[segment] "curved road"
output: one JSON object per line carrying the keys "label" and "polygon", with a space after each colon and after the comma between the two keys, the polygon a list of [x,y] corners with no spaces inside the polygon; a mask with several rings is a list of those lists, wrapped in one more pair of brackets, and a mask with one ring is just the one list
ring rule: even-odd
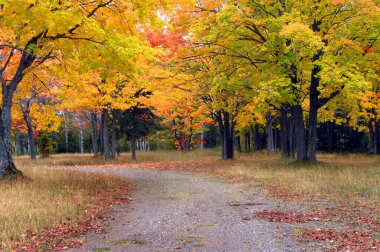
{"label": "curved road", "polygon": [[112,219],[103,224],[107,230],[107,234],[90,234],[84,237],[85,243],[82,248],[73,249],[70,251],[235,251],[315,251],[320,249],[309,247],[305,244],[298,243],[295,239],[295,231],[293,226],[285,224],[273,223],[253,218],[254,213],[266,209],[293,209],[297,207],[267,197],[261,189],[248,187],[243,184],[232,184],[182,173],[167,172],[138,169],[95,169],[90,172],[101,172],[112,173],[125,178],[135,184],[137,188],[130,193],[132,200],[125,205],[119,206],[112,215]]}

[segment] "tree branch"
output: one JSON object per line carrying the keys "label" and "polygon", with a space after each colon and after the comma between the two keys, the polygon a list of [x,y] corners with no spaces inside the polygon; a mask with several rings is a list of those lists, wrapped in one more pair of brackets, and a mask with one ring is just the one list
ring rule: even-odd
{"label": "tree branch", "polygon": [[318,99],[318,108],[320,108],[327,104],[326,103],[334,98],[341,93],[341,92],[344,88],[344,85],[342,85],[341,88],[331,93],[329,97],[321,98]]}
{"label": "tree branch", "polygon": [[2,74],[5,70],[9,64],[14,54],[14,49],[12,49],[9,55],[7,60],[4,65],[0,70],[0,74]]}

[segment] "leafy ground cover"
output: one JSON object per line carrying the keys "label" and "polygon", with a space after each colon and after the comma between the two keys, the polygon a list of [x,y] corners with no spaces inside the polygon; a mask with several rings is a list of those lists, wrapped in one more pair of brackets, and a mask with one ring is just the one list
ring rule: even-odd
{"label": "leafy ground cover", "polygon": [[24,179],[0,182],[0,251],[46,251],[59,250],[78,244],[81,240],[74,240],[70,238],[79,236],[90,230],[100,231],[97,225],[97,221],[106,217],[110,206],[128,201],[127,193],[130,187],[128,183],[118,178],[70,171],[48,169],[43,165],[51,162],[47,160],[40,160],[33,164],[28,160],[22,158],[16,161],[26,176]]}
{"label": "leafy ground cover", "polygon": [[251,217],[265,219],[272,222],[280,222],[294,224],[312,221],[325,220],[339,223],[344,226],[344,230],[323,229],[301,229],[298,238],[303,239],[325,240],[329,244],[328,248],[332,250],[356,250],[361,251],[376,250],[380,249],[380,157],[356,154],[345,155],[337,154],[320,154],[318,157],[320,161],[313,164],[295,162],[283,158],[279,155],[268,156],[264,153],[240,153],[234,161],[223,161],[219,159],[218,150],[205,150],[186,153],[179,153],[174,151],[164,152],[138,152],[139,162],[131,162],[129,155],[123,154],[116,160],[109,162],[93,158],[89,155],[75,155],[75,159],[70,155],[59,155],[49,159],[39,161],[42,165],[56,168],[71,167],[89,168],[104,167],[137,168],[171,171],[179,171],[195,173],[204,176],[216,177],[229,182],[245,182],[253,186],[260,186],[266,189],[269,196],[273,196],[286,201],[295,201],[313,210],[309,212],[286,212],[264,211]]}

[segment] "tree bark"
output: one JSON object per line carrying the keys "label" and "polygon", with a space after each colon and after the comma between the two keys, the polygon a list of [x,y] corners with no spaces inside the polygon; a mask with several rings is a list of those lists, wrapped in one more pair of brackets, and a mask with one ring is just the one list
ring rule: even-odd
{"label": "tree bark", "polygon": [[[3,78],[3,74],[4,68],[0,73],[0,82],[2,89],[2,108],[0,108],[0,178],[8,176],[16,176],[21,175],[22,177],[22,172],[16,169],[13,161],[11,141],[11,125],[12,109],[13,95],[17,88],[23,79],[25,74],[25,70],[32,66],[35,60],[36,60],[36,56],[31,52],[26,52],[29,48],[25,48],[25,52],[22,52],[20,60],[14,75],[8,85]],[[37,35],[27,42],[29,47],[36,44],[40,36],[42,36],[42,32],[41,35]],[[11,56],[13,55],[13,50]]]}
{"label": "tree bark", "polygon": [[133,161],[136,161],[137,160],[136,155],[136,140],[132,140],[131,143],[131,157]]}
{"label": "tree bark", "polygon": [[240,135],[237,135],[235,138],[235,143],[237,151],[240,153],[242,152],[241,143]]}
{"label": "tree bark", "polygon": [[[312,69],[311,73],[311,77],[309,93],[309,127],[307,149],[307,159],[310,161],[316,161],[317,141],[317,126],[318,112],[319,108],[323,107],[329,101],[335,97],[340,94],[344,87],[344,85],[339,89],[334,91],[327,97],[321,98],[319,89],[320,79],[318,75],[321,71],[321,67],[317,64],[314,63],[318,61],[323,56],[324,52],[320,50],[313,56],[312,62],[315,64]],[[318,25],[317,23],[314,29],[319,29]]]}
{"label": "tree bark", "polygon": [[117,123],[117,111],[113,110],[112,111],[112,153],[111,155],[112,159],[115,159],[117,154],[117,150],[118,146],[117,141],[117,131],[116,127]]}
{"label": "tree bark", "polygon": [[225,136],[224,130],[225,131],[223,123],[222,116],[220,111],[219,110],[216,114],[216,118],[218,126],[220,136],[221,146],[221,151],[222,159],[225,159],[227,155],[226,154]]}
{"label": "tree bark", "polygon": [[108,112],[107,110],[103,110],[103,131],[102,129],[103,136],[104,152],[104,156],[105,160],[110,160],[111,156],[110,158],[109,140],[108,123],[109,115],[108,117]]}
{"label": "tree bark", "polygon": [[234,145],[233,141],[234,133],[234,125],[233,120],[228,112],[225,112],[224,116],[225,122],[226,131],[227,153],[227,159],[233,159],[234,157]]}
{"label": "tree bark", "polygon": [[99,133],[97,125],[97,114],[95,113],[91,113],[91,126],[92,130],[91,132],[92,146],[92,150],[95,158],[96,156],[97,158],[99,150],[98,143]]}
{"label": "tree bark", "polygon": [[267,150],[269,155],[271,155],[274,151],[275,148],[274,145],[273,129],[272,120],[271,112],[269,110],[266,114],[266,134]]}
{"label": "tree bark", "polygon": [[[315,101],[316,100],[311,98],[310,102],[309,113],[309,124],[308,141],[307,148],[308,146],[307,153],[307,159],[310,161],[316,161],[316,156],[317,136],[317,124],[318,110],[318,106]],[[311,97],[313,96],[311,90],[310,95]]]}
{"label": "tree bark", "polygon": [[80,153],[83,154],[84,152],[84,143],[83,134],[82,123],[80,119],[79,122],[79,145]]}
{"label": "tree bark", "polygon": [[100,121],[100,133],[99,131],[100,139],[100,155],[103,156],[104,156],[104,136],[103,138],[104,134],[104,127],[105,122],[104,124],[105,118],[104,119],[104,114],[102,111]]}
{"label": "tree bark", "polygon": [[32,160],[36,160],[36,150],[34,136],[34,131],[30,116],[30,105],[29,101],[25,101],[24,104],[21,105],[21,108],[23,115],[24,120],[27,126],[28,136],[29,146],[30,156]]}
{"label": "tree bark", "polygon": [[[11,115],[12,95],[6,92],[3,87],[3,106],[0,110],[0,178],[18,176],[22,176],[22,172],[16,169],[15,165],[13,161],[11,139]],[[4,88],[7,89],[9,88]]]}
{"label": "tree bark", "polygon": [[[200,145],[200,149],[203,150],[204,148],[204,136],[205,132],[204,134],[204,129],[202,125],[202,129],[200,142],[201,141]],[[157,144],[158,146],[159,148],[159,144]]]}
{"label": "tree bark", "polygon": [[327,124],[327,151],[331,153],[332,151],[333,153],[333,145],[334,147],[333,140],[333,126],[334,126],[332,122],[328,121]]}
{"label": "tree bark", "polygon": [[250,132],[246,132],[244,135],[245,151],[248,152],[250,151]]}
{"label": "tree bark", "polygon": [[222,148],[222,159],[224,160],[229,159],[233,159],[234,155],[234,123],[233,118],[229,118],[232,116],[227,112],[218,111],[216,116],[219,128],[221,140]]}
{"label": "tree bark", "polygon": [[374,145],[374,149],[373,153],[376,155],[380,153],[379,150],[379,143],[380,133],[380,129],[379,120],[375,120],[374,129],[374,139],[373,143],[374,141],[373,147]]}
{"label": "tree bark", "polygon": [[292,111],[291,110],[290,117],[287,117],[287,122],[288,134],[289,152],[289,156],[293,159],[295,159],[295,134],[296,134],[294,126],[293,117]]}
{"label": "tree bark", "polygon": [[289,139],[288,118],[288,114],[286,110],[284,109],[280,109],[280,129],[281,147],[282,153],[284,157],[288,157],[290,156]]}
{"label": "tree bark", "polygon": [[67,114],[64,114],[64,118],[65,130],[65,152],[68,153],[69,149],[69,138],[68,134],[69,132],[68,127],[67,123],[68,125],[68,119],[66,115]]}
{"label": "tree bark", "polygon": [[191,149],[191,147],[192,135],[191,133],[188,137],[187,142],[186,150],[188,153]]}
{"label": "tree bark", "polygon": [[303,161],[307,160],[306,143],[305,137],[306,137],[304,122],[303,118],[303,114],[301,105],[295,105],[293,108],[293,114],[292,116],[294,128],[295,138],[295,148],[297,153],[296,157],[298,161]]}
{"label": "tree bark", "polygon": [[251,129],[252,133],[253,147],[254,152],[257,152],[261,150],[262,149],[261,142],[261,138],[259,128],[259,124],[255,124]]}

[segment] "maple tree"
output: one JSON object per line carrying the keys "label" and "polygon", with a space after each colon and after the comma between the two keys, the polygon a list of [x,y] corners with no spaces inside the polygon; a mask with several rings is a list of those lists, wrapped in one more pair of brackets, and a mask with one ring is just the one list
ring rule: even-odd
{"label": "maple tree", "polygon": [[[294,1],[253,1],[246,1],[215,3],[211,4],[207,2],[197,8],[198,14],[188,17],[194,20],[191,39],[197,46],[197,55],[189,54],[200,60],[208,59],[204,69],[198,66],[198,72],[203,71],[211,77],[211,85],[218,88],[218,93],[226,95],[220,100],[225,101],[238,97],[235,91],[242,87],[243,93],[250,93],[254,98],[247,97],[236,104],[251,103],[263,96],[262,100],[278,112],[281,132],[281,148],[285,156],[290,156],[292,152],[297,151],[296,159],[316,161],[318,112],[340,96],[353,97],[359,93],[365,93],[371,85],[362,69],[374,59],[372,55],[377,54],[379,29],[379,9],[374,1],[308,1],[304,2]],[[221,117],[228,122],[232,117],[223,111]],[[224,104],[218,104],[217,108],[224,108]],[[376,74],[369,74],[377,80]],[[211,94],[208,87],[207,95]],[[229,108],[235,108],[231,103]],[[246,81],[246,86],[241,85]],[[233,124],[228,128],[234,128]]]}
{"label": "maple tree", "polygon": [[[109,57],[119,55],[127,57],[134,52],[128,49],[128,43],[134,42],[135,38],[131,36],[125,38],[122,34],[132,34],[140,29],[137,21],[148,20],[153,24],[158,19],[156,8],[165,8],[171,4],[166,2],[145,1],[141,3],[133,3],[126,1],[113,0],[101,1],[31,1],[27,0],[17,1],[1,1],[0,3],[0,29],[1,33],[0,42],[1,58],[0,79],[2,86],[1,122],[0,133],[0,177],[7,175],[20,174],[14,165],[11,146],[11,129],[12,107],[14,95],[23,79],[35,69],[47,62],[57,59],[63,61],[71,57],[79,55],[80,62],[85,63],[93,62],[93,68],[98,61],[94,61],[92,55],[86,54],[97,46],[112,50],[107,52]],[[114,65],[123,64],[129,61],[124,60],[120,61],[115,60]],[[99,52],[107,53],[100,48]],[[60,71],[65,71],[63,66]]]}
{"label": "maple tree", "polygon": [[48,76],[45,71],[39,70],[32,74],[26,76],[20,84],[19,88],[15,93],[14,98],[15,102],[19,106],[14,108],[13,117],[13,121],[21,117],[22,118],[19,129],[26,131],[28,136],[29,152],[32,160],[36,159],[35,137],[42,132],[49,133],[58,131],[63,119],[59,114],[57,107],[59,100],[52,91],[57,86],[53,78]]}
{"label": "maple tree", "polygon": [[[37,132],[58,130],[62,123],[60,114],[69,113],[80,117],[81,129],[91,130],[92,151],[96,157],[100,153],[106,159],[115,158],[119,149],[119,139],[123,133],[121,116],[132,108],[144,109],[151,108],[170,129],[179,150],[190,150],[197,141],[198,135],[203,134],[206,125],[214,124],[218,126],[223,159],[234,158],[234,145],[240,146],[240,136],[244,136],[246,150],[251,150],[251,136],[255,152],[266,146],[270,154],[279,146],[284,156],[302,160],[315,161],[318,141],[318,126],[330,122],[336,125],[347,125],[359,132],[368,132],[370,153],[379,152],[379,18],[378,2],[372,0],[344,1],[327,0],[289,1],[276,0],[254,1],[141,1],[137,3],[119,0],[81,1],[1,1],[0,3],[0,78],[2,86],[0,136],[0,176],[19,173],[13,163],[12,152],[12,125],[26,125],[30,144]],[[54,84],[46,88],[49,79],[54,79]],[[136,95],[144,91],[151,95]]]}
{"label": "maple tree", "polygon": [[[0,72],[0,79],[2,86],[2,104],[0,112],[1,116],[0,139],[0,176],[10,175],[20,173],[16,168],[13,162],[11,146],[11,123],[13,96],[19,85],[27,74],[53,57],[57,57],[72,49],[73,46],[82,43],[92,41],[102,41],[103,29],[99,23],[93,18],[99,10],[110,5],[114,1],[85,1],[81,3],[74,1],[52,1],[42,2],[40,1],[0,1],[0,8],[1,33],[0,44],[0,48],[5,51]],[[23,17],[20,23],[19,17]]]}

